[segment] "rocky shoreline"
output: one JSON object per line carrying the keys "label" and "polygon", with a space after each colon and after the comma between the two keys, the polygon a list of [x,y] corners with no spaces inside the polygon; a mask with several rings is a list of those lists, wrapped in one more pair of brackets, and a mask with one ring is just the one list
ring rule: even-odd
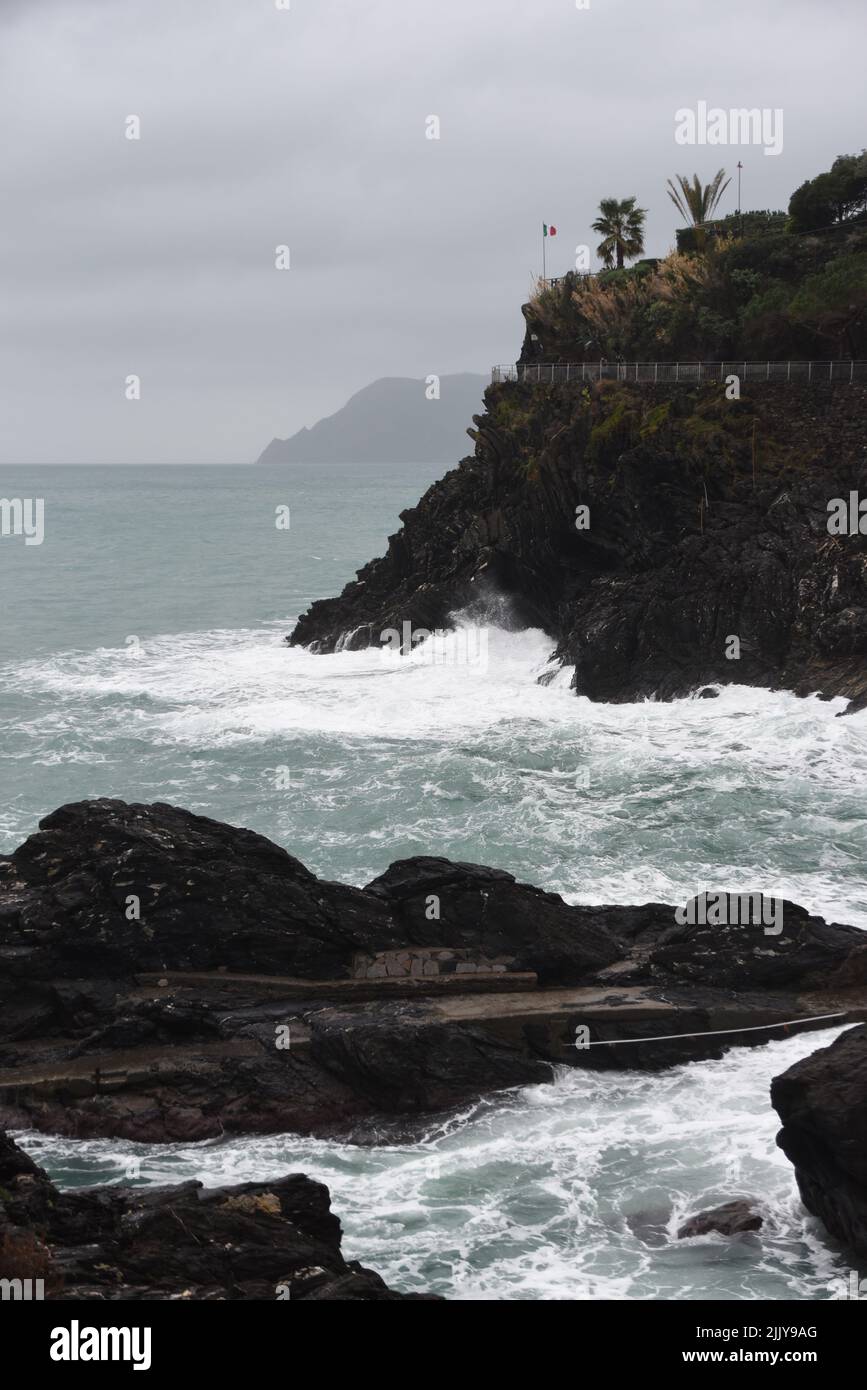
{"label": "rocky shoreline", "polygon": [[[671,905],[574,907],[497,869],[424,857],[398,862],[363,889],[320,880],[284,850],[262,837],[167,805],[98,800],[61,807],[13,855],[0,859],[0,1127],[165,1143],[244,1133],[295,1131],[371,1142],[419,1137],[439,1113],[501,1089],[548,1081],[555,1066],[658,1069],[785,1035],[799,1019],[810,1029],[867,1020],[867,936],[853,927],[827,922],[786,901],[777,924],[713,924]],[[0,1238],[11,1232],[4,1268],[22,1244],[58,1283],[58,1298],[272,1298],[281,1282],[295,1299],[396,1299],[375,1274],[344,1261],[326,1190],[301,1175],[207,1193],[196,1183],[158,1191],[111,1188],[59,1195],[37,1167],[6,1139],[0,1141]],[[856,1027],[773,1082],[773,1100],[784,1123],[779,1142],[793,1162],[806,1206],[857,1253],[867,1251],[867,1049],[867,1028]]]}
{"label": "rocky shoreline", "polygon": [[284,850],[262,837],[170,806],[99,800],[61,807],[0,868],[0,1124],[79,1136],[116,1137],[151,1142],[194,1141],[230,1134],[291,1131],[361,1140],[382,1132],[415,1134],[433,1115],[495,1091],[550,1080],[553,1066],[660,1068],[783,1035],[782,1024],[813,1018],[812,1028],[867,1018],[867,937],[854,927],[826,922],[792,903],[781,904],[781,927],[679,923],[674,905],[575,906],[496,869],[427,857],[398,862],[363,889],[320,880]]}
{"label": "rocky shoreline", "polygon": [[64,1193],[7,1135],[0,1131],[0,1277],[25,1282],[20,1298],[83,1302],[143,1300],[236,1301],[440,1301],[432,1295],[404,1295],[390,1289],[378,1275],[342,1255],[340,1222],[331,1210],[328,1188],[299,1173],[267,1183],[208,1189],[193,1181],[175,1187],[138,1189],[109,1186]]}
{"label": "rocky shoreline", "polygon": [[458,611],[470,622],[539,627],[551,635],[558,660],[575,669],[574,689],[592,699],[613,702],[687,696],[707,686],[736,683],[848,698],[850,714],[867,703],[867,536],[829,534],[829,501],[867,493],[867,387],[751,384],[736,401],[726,399],[724,383],[685,387],[604,382],[555,386],[509,383],[488,388],[484,413],[474,418],[475,453],[428,490],[417,506],[401,513],[402,529],[390,538],[386,555],[365,565],[337,598],[318,600],[301,618],[287,641],[320,652],[381,645],[390,632],[418,634],[452,626]]}

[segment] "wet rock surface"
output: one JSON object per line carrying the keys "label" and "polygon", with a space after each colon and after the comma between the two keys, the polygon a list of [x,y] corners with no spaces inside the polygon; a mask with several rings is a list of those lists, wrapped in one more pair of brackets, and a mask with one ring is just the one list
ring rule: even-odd
{"label": "wet rock surface", "polygon": [[763,1225],[763,1219],[755,1204],[747,1200],[739,1199],[690,1217],[678,1230],[678,1240],[713,1234],[732,1236],[760,1230]]}
{"label": "wet rock surface", "polygon": [[860,1026],[847,1031],[832,1043],[794,1065],[772,1081],[771,1100],[783,1123],[777,1142],[794,1165],[800,1193],[807,1208],[823,1222],[827,1229],[861,1258],[867,1258],[867,1027]]}

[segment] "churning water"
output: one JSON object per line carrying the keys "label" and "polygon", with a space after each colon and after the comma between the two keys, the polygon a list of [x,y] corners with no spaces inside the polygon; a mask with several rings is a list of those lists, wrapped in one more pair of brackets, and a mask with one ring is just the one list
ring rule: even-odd
{"label": "churning water", "polygon": [[[800,1205],[790,1165],[773,1141],[778,1124],[768,1100],[769,1078],[838,1035],[836,1030],[730,1052],[720,1061],[689,1064],[659,1075],[562,1071],[553,1083],[498,1095],[436,1126],[422,1142],[361,1147],[282,1135],[167,1148],[114,1141],[72,1141],[28,1133],[22,1142],[63,1186],[112,1181],[163,1184],[198,1177],[208,1185],[272,1179],[296,1170],[326,1181],[345,1229],[345,1252],[366,1262],[398,1289],[439,1292],[452,1299],[828,1299],[845,1297],[850,1263]],[[762,1231],[732,1240],[713,1235],[678,1242],[676,1232],[685,1217],[738,1195],[757,1199],[765,1219]]]}
{"label": "churning water", "polygon": [[[565,670],[543,685],[553,641],[542,632],[489,628],[484,660],[461,663],[461,632],[405,658],[379,650],[319,657],[285,646],[282,638],[310,599],[335,592],[374,553],[430,479],[424,469],[57,469],[0,469],[2,495],[45,498],[45,541],[28,548],[18,536],[0,540],[0,695],[3,723],[0,847],[11,850],[54,806],[89,795],[168,801],[259,831],[278,841],[318,873],[362,885],[397,858],[424,852],[497,865],[575,902],[677,901],[704,888],[758,890],[791,898],[832,919],[866,926],[867,715],[837,719],[842,704],[729,686],[716,700],[604,707],[574,697]],[[458,1298],[833,1297],[842,1258],[799,1206],[789,1164],[774,1146],[768,1080],[831,1035],[795,1038],[657,1075],[564,1073],[552,1083],[495,1098],[438,1126],[423,1144],[361,1148],[283,1136],[160,1149],[27,1135],[27,1146],[60,1180],[74,1185],[123,1176],[128,1162],[141,1161],[141,1181],[242,1181],[302,1169],[328,1182],[347,1231],[346,1247],[400,1288],[433,1289]],[[766,1228],[757,1236],[676,1242],[671,1237],[683,1215],[733,1196],[754,1197],[766,1206]],[[291,530],[277,530],[276,508],[291,506]]]}

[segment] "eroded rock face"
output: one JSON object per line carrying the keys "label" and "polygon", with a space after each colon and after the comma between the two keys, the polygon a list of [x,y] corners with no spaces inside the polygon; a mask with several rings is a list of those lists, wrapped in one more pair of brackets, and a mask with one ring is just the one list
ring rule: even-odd
{"label": "eroded rock face", "polygon": [[4,1132],[0,1130],[0,1278],[43,1278],[46,1298],[58,1300],[153,1299],[238,1300],[395,1301],[406,1297],[388,1288],[378,1274],[344,1258],[341,1249],[341,1226],[331,1209],[328,1188],[301,1174],[223,1189],[206,1189],[198,1181],[160,1190],[107,1187],[61,1193],[43,1172]]}
{"label": "eroded rock face", "polygon": [[776,1140],[794,1166],[801,1195],[807,1208],[821,1219],[830,1232],[860,1256],[867,1257],[867,1027],[860,1026],[843,1033],[836,1041],[792,1066],[772,1082],[771,1099],[784,1125]]}
{"label": "eroded rock face", "polygon": [[[867,536],[828,534],[828,502],[855,490],[867,497],[867,390],[859,386],[819,387],[749,386],[738,403],[727,402],[718,386],[667,389],[608,383],[607,387],[500,385],[486,392],[486,413],[475,417],[476,454],[431,487],[415,508],[406,510],[384,556],[367,564],[337,598],[317,601],[300,619],[289,641],[319,651],[380,645],[387,630],[448,628],[457,609],[480,622],[505,621],[496,601],[506,598],[514,624],[540,626],[553,637],[560,660],[575,667],[575,689],[595,700],[618,701],[686,695],[713,684],[741,683],[851,697],[853,711],[867,699]],[[589,507],[589,526],[576,529],[577,507]]]}

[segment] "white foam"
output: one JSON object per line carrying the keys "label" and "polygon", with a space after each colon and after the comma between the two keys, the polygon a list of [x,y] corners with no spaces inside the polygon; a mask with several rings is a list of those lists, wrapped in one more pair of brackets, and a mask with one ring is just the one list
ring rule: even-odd
{"label": "white foam", "polygon": [[[486,663],[449,661],[477,651],[461,629],[445,637],[439,663],[431,664],[429,643],[405,656],[377,649],[318,656],[283,643],[287,623],[257,629],[183,634],[144,640],[137,657],[125,646],[19,663],[1,672],[7,687],[22,693],[20,724],[7,727],[6,754],[25,768],[66,768],[68,776],[38,804],[41,812],[78,795],[108,794],[172,799],[268,833],[328,876],[363,881],[400,853],[431,852],[500,864],[576,902],[680,901],[703,889],[758,891],[789,897],[830,918],[867,926],[863,873],[867,803],[867,718],[836,718],[843,704],[732,685],[716,699],[605,705],[579,698],[568,688],[572,672],[551,667],[552,639],[540,631],[487,630]],[[291,796],[274,791],[274,767],[292,768]],[[5,822],[9,839],[33,829],[24,812]]]}
{"label": "white foam", "polygon": [[[64,653],[46,660],[22,663],[5,677],[12,688],[38,690],[64,696],[119,696],[153,702],[153,711],[142,710],[157,731],[179,741],[268,738],[295,731],[405,738],[482,728],[515,715],[519,693],[524,714],[528,697],[537,718],[548,718],[556,704],[535,681],[551,654],[552,640],[539,630],[514,633],[491,628],[488,635],[487,664],[459,664],[464,651],[460,631],[446,634],[441,658],[434,663],[429,655],[433,642],[423,644],[404,657],[380,648],[316,656],[301,648],[288,648],[277,631],[212,632],[151,639],[137,649],[102,649],[86,654]],[[574,715],[573,700],[562,690],[564,711]]]}

